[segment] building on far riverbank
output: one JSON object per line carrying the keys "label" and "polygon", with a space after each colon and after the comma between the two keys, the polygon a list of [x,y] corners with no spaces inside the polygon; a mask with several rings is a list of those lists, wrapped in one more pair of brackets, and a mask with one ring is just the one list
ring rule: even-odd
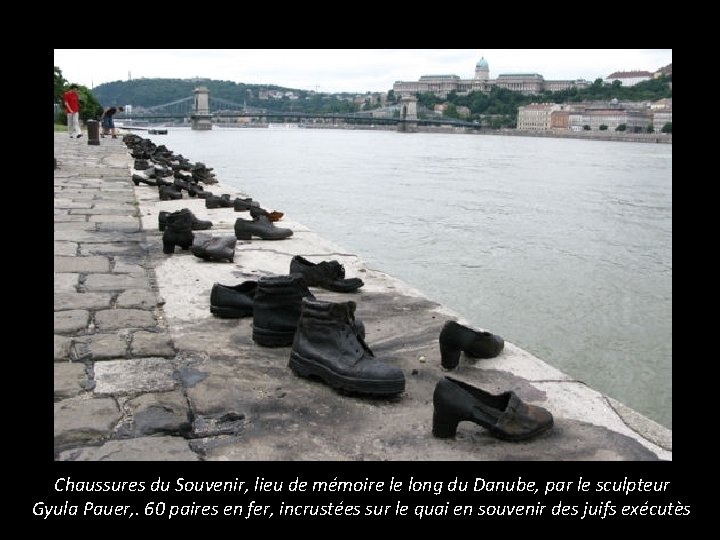
{"label": "building on far riverbank", "polygon": [[566,131],[579,132],[586,131],[599,132],[613,132],[634,134],[647,133],[649,126],[653,127],[653,132],[660,132],[667,123],[672,123],[672,105],[665,100],[660,100],[656,103],[642,102],[621,103],[616,100],[607,102],[568,104],[542,103],[534,103],[518,108],[517,128],[522,131],[556,132],[561,133]]}
{"label": "building on far riverbank", "polygon": [[574,88],[580,89],[589,87],[591,83],[583,79],[571,80],[545,80],[541,74],[533,73],[523,73],[501,74],[495,79],[489,79],[489,64],[483,56],[476,65],[474,79],[462,79],[457,75],[446,74],[440,75],[422,75],[418,81],[396,81],[393,86],[394,93],[399,97],[414,96],[418,93],[431,92],[444,99],[451,92],[463,95],[473,91],[480,91],[488,93],[495,87],[517,92],[527,95],[539,94],[545,91],[559,91]]}

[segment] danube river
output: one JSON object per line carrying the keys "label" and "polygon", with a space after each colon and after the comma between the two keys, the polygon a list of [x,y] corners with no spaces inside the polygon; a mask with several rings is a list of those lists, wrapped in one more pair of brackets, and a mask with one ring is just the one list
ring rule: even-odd
{"label": "danube river", "polygon": [[279,210],[365,260],[372,267],[395,276],[461,314],[472,326],[496,333],[588,385],[615,398],[667,427],[672,427],[672,145],[478,135],[404,134],[388,131],[309,129],[216,129],[206,132],[171,127],[167,136],[151,136],[155,142],[215,169],[219,179],[260,201],[265,208]]}

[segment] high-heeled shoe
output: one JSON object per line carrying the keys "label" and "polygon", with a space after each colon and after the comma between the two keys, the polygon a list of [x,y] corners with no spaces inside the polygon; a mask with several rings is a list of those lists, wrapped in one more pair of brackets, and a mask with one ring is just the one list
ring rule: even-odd
{"label": "high-heeled shoe", "polygon": [[432,433],[437,438],[450,438],[456,435],[458,423],[462,421],[470,421],[488,429],[494,437],[509,441],[522,441],[538,435],[553,427],[553,415],[542,407],[525,404],[512,390],[498,395],[493,395],[483,390],[449,377],[445,377],[436,384],[433,399],[434,408]]}
{"label": "high-heeled shoe", "polygon": [[500,337],[489,332],[473,330],[454,321],[447,321],[440,334],[439,339],[442,366],[449,370],[455,368],[458,364],[461,350],[473,358],[492,358],[498,355],[504,348],[504,340]]}

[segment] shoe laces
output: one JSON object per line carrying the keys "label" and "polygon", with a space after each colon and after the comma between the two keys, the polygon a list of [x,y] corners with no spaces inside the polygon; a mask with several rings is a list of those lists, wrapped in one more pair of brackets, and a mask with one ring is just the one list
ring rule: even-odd
{"label": "shoe laces", "polygon": [[364,350],[369,356],[374,357],[374,354],[363,338],[361,336],[358,328],[355,321],[354,316],[349,322],[349,326],[348,333],[352,332],[359,343],[360,343]]}

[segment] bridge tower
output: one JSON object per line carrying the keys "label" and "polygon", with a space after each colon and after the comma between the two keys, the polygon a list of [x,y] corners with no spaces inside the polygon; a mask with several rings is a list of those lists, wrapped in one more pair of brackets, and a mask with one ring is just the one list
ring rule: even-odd
{"label": "bridge tower", "polygon": [[417,112],[417,98],[413,96],[402,96],[400,102],[400,120],[397,125],[398,132],[412,133],[417,132],[417,119],[418,121]]}
{"label": "bridge tower", "polygon": [[212,130],[212,124],[211,120],[212,116],[209,111],[209,92],[207,88],[203,86],[194,89],[195,100],[194,109],[190,117],[192,121],[192,130]]}

